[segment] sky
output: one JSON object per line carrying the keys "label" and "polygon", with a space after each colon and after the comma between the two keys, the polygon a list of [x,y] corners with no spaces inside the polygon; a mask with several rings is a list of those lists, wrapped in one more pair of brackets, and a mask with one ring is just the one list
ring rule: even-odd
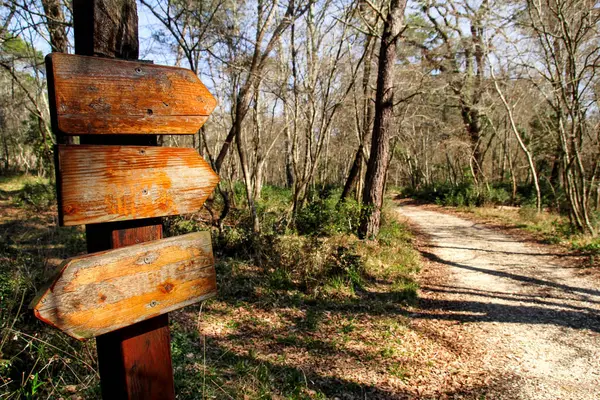
{"label": "sky", "polygon": [[[152,38],[152,30],[160,26],[160,22],[145,7],[138,3],[138,7],[140,54],[140,58],[146,60],[151,60],[158,64],[169,65],[174,65],[175,61],[175,56],[169,52],[165,52]],[[27,30],[22,29],[23,26],[34,24],[44,25],[40,23],[40,17],[33,16],[33,21],[26,21],[15,18],[11,24],[11,30],[14,32],[20,32],[24,40],[33,42],[35,48],[45,54],[49,53],[51,49],[45,30],[38,32],[31,29]],[[69,29],[70,43],[74,43],[72,35],[72,29]],[[0,15],[4,14],[5,10],[0,10]],[[43,10],[35,10],[40,13]]]}

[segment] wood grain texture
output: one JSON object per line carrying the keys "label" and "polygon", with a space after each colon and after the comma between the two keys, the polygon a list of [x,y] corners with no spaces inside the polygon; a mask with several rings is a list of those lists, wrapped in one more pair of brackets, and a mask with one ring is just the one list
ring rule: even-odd
{"label": "wood grain texture", "polygon": [[34,300],[32,307],[37,318],[60,329],[74,338],[87,339],[169,312],[214,296],[217,291],[210,232],[198,232],[68,259],[62,264],[60,274],[50,287]]}
{"label": "wood grain texture", "polygon": [[50,77],[49,82],[53,86],[50,92],[54,97],[51,101],[55,127],[60,133],[71,135],[102,134],[195,134],[217,105],[216,100],[192,71],[181,68],[156,65],[147,63],[56,53],[52,53],[45,58]]}
{"label": "wood grain texture", "polygon": [[[168,313],[144,321],[97,337],[98,363],[103,399],[118,400],[122,399],[133,400],[140,399],[175,400],[175,394],[171,358]],[[99,55],[136,60],[138,56],[137,8],[136,0],[74,0],[72,8],[75,45],[75,53],[81,55]],[[132,245],[162,238],[162,225],[159,217],[101,224],[86,225],[86,230],[88,253]],[[80,144],[125,145],[157,145],[156,135],[104,135],[81,135]],[[52,73],[47,73],[52,126],[60,143],[68,142],[68,136],[60,134],[56,118],[55,97],[51,81]]]}
{"label": "wood grain texture", "polygon": [[103,398],[113,400],[125,399],[130,400],[162,400],[175,399],[173,376],[170,349],[170,336],[168,320],[168,314],[164,314],[145,321],[97,337],[98,363],[101,380]]}
{"label": "wood grain texture", "polygon": [[73,0],[73,22],[75,34],[75,50],[77,54],[93,56],[98,55],[105,57],[114,57],[126,59],[137,59],[139,51],[138,28],[137,7],[135,1],[127,0]]}
{"label": "wood grain texture", "polygon": [[219,179],[205,160],[201,158],[195,150],[190,148],[174,148],[143,146],[126,146],[58,145],[59,223],[64,226],[128,220],[189,213],[199,210],[214,189]]}

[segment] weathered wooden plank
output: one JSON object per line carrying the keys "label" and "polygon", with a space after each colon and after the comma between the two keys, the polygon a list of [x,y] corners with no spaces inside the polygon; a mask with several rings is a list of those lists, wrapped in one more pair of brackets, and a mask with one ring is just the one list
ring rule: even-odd
{"label": "weathered wooden plank", "polygon": [[[102,398],[112,400],[127,399],[162,400],[175,399],[170,347],[169,317],[167,313],[96,337],[98,360],[98,368],[101,378]],[[129,246],[162,238],[162,225],[159,217],[110,223],[86,225],[87,247],[90,253]],[[132,139],[155,138],[149,135],[145,136],[138,135]],[[96,137],[92,135],[84,138],[88,139]],[[123,135],[116,136],[123,140]]]}
{"label": "weathered wooden plank", "polygon": [[[131,400],[175,400],[175,394],[171,358],[168,313],[144,321],[97,337],[98,369],[101,379],[102,398],[112,400],[126,399]],[[75,46],[75,53],[81,55],[99,55],[134,60],[138,58],[137,6],[135,0],[73,0],[73,19]],[[162,238],[162,226],[160,218],[152,218],[101,224],[86,225],[86,232],[88,253],[132,245]],[[157,145],[157,137],[153,135],[81,135],[80,144],[125,145]],[[51,110],[55,110],[54,93],[50,82],[48,84]],[[56,112],[51,112],[53,128],[57,129]],[[58,140],[67,142],[68,138],[56,130]],[[50,81],[51,74],[47,74]]]}
{"label": "weathered wooden plank", "polygon": [[202,126],[217,104],[216,100],[193,72],[187,69],[163,66],[146,63],[94,57],[52,53],[46,57],[47,69],[51,76],[49,80],[51,85],[53,121],[57,130],[61,133],[69,135],[104,134],[193,134]]}
{"label": "weathered wooden plank", "polygon": [[219,179],[205,160],[201,158],[195,150],[190,148],[175,148],[144,146],[124,146],[58,145],[59,216],[60,224],[65,226],[137,219],[189,213],[199,210],[214,189]]}
{"label": "weathered wooden plank", "polygon": [[123,116],[116,118],[110,116],[104,117],[100,116],[90,119],[90,117],[81,115],[63,115],[59,117],[59,122],[62,130],[70,132],[91,132],[95,133],[99,132],[116,133],[114,132],[129,133],[135,131],[139,132],[144,129],[142,126],[148,126],[153,132],[140,132],[143,133],[159,133],[180,134],[188,134],[196,132],[207,120],[208,116]]}
{"label": "weathered wooden plank", "polygon": [[36,317],[78,339],[87,339],[169,312],[214,296],[217,291],[210,232],[198,232],[68,259],[62,264],[60,274],[53,284],[31,303]]}

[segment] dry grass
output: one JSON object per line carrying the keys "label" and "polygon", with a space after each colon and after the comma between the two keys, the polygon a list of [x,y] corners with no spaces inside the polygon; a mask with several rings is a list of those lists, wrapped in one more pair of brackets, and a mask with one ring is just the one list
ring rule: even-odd
{"label": "dry grass", "polygon": [[[474,367],[468,337],[449,337],[444,328],[412,316],[419,311],[417,295],[420,260],[407,227],[388,218],[378,244],[360,241],[351,235],[341,233],[330,236],[303,236],[295,234],[268,236],[254,242],[243,242],[244,233],[232,228],[229,237],[217,241],[219,292],[217,299],[172,313],[172,352],[177,394],[180,399],[351,399],[438,398],[477,398],[491,383]],[[0,251],[0,398],[100,398],[94,342],[80,343],[36,320],[25,307],[59,260],[83,251],[85,241],[81,229],[56,228],[55,207],[41,211],[18,200],[28,179],[14,178],[0,181],[2,240]],[[182,221],[177,230],[196,229],[196,223]]]}

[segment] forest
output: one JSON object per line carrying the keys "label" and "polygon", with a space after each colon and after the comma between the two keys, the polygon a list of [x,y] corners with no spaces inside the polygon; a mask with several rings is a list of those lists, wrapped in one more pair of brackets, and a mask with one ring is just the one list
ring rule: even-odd
{"label": "forest", "polygon": [[[139,56],[131,57],[193,70],[218,101],[217,108],[195,135],[158,135],[159,146],[195,148],[221,178],[216,191],[198,213],[163,219],[167,236],[210,229],[216,254],[219,295],[204,305],[191,307],[171,315],[173,364],[178,398],[432,398],[481,398],[500,381],[482,376],[472,361],[459,362],[469,349],[452,347],[430,318],[424,323],[410,322],[418,307],[424,255],[413,224],[397,218],[393,207],[400,201],[447,208],[521,230],[544,244],[555,245],[580,258],[591,271],[598,267],[600,214],[600,2],[593,0],[185,0],[138,0]],[[99,388],[94,344],[73,341],[36,321],[26,306],[62,259],[86,252],[83,228],[57,228],[54,146],[60,143],[79,144],[79,137],[59,138],[51,127],[45,57],[49,52],[76,53],[72,12],[77,0],[0,0],[0,398],[98,398]],[[254,338],[254,349],[248,349],[245,338]]]}

